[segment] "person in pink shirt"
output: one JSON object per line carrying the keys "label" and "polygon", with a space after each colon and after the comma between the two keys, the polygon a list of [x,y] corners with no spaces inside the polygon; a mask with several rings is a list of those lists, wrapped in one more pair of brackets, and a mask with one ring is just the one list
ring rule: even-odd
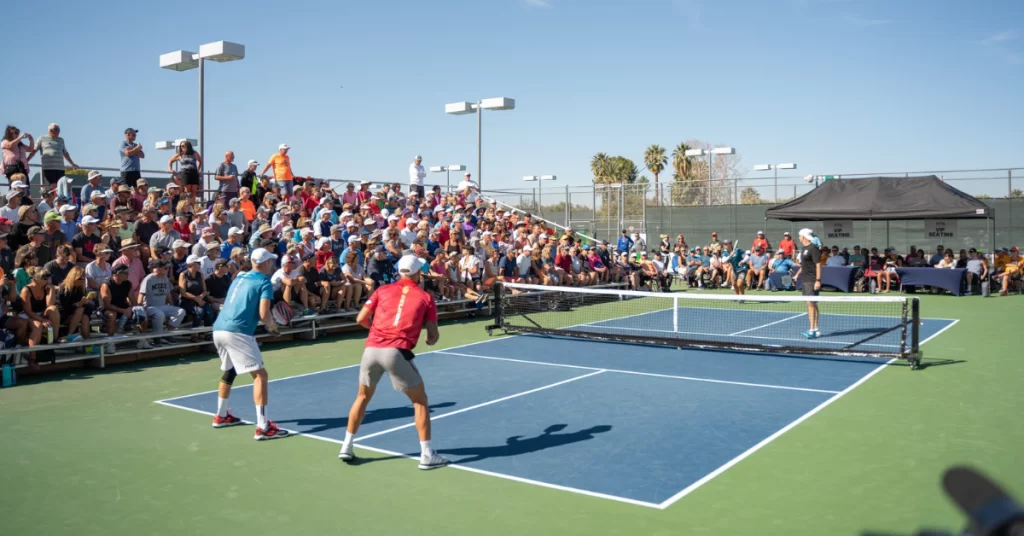
{"label": "person in pink shirt", "polygon": [[583,250],[587,251],[587,260],[591,269],[597,276],[597,284],[607,282],[608,278],[608,269],[604,264],[599,256],[596,248],[593,248],[589,245],[585,245]]}
{"label": "person in pink shirt", "polygon": [[354,207],[360,206],[361,202],[359,195],[355,190],[355,185],[352,183],[347,183],[345,192],[342,195],[342,204],[350,204]]}
{"label": "person in pink shirt", "polygon": [[122,256],[112,263],[113,269],[121,265],[125,265],[129,267],[129,280],[131,283],[131,294],[135,295],[138,291],[143,278],[147,275],[142,263],[139,250],[140,245],[132,239],[126,239],[121,241],[121,248]]}
{"label": "person in pink shirt", "polygon": [[[30,133],[23,133],[16,127],[12,125],[7,125],[0,146],[2,146],[2,173],[10,179],[13,174],[20,173],[29,176],[28,154],[32,151],[31,147],[35,143]],[[28,142],[27,146],[24,141]]]}

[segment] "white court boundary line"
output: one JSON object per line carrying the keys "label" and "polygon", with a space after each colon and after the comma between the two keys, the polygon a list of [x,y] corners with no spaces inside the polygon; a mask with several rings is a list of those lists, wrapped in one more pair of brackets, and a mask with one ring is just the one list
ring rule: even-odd
{"label": "white court boundary line", "polygon": [[892,359],[880,365],[851,385],[769,436],[682,490],[657,506],[661,509],[665,509],[740,462],[823,409],[866,381],[892,363],[896,359]]}
{"label": "white court boundary line", "polygon": [[503,361],[548,366],[615,373],[689,381],[711,383],[784,390],[831,394],[836,394],[840,391],[756,383],[674,375],[605,368],[592,367],[508,358],[442,351],[437,353],[442,354],[489,360]]}
{"label": "white court boundary line", "polygon": [[[331,372],[357,367],[361,365],[355,364],[296,375],[278,378],[269,379],[268,383],[278,382]],[[507,338],[503,337],[491,338],[466,344],[454,346],[439,350],[433,350],[416,354],[417,357],[425,355],[433,354],[455,349],[463,348]],[[206,391],[188,394],[159,400],[153,402],[160,403],[207,394],[215,393],[219,391],[215,389]],[[238,388],[252,387],[250,385],[243,385]]]}
{"label": "white court boundary line", "polygon": [[[452,463],[449,467],[527,484],[630,504],[664,510],[762,448],[862,384],[897,359],[891,359],[877,367],[851,385],[739,455],[661,503],[653,503],[612,495],[492,472]],[[169,401],[217,392],[214,390],[155,401],[154,403],[169,407],[212,417],[213,413],[175,404]],[[490,338],[471,343],[425,352],[419,355],[446,353],[450,350],[457,349],[519,336],[515,335],[511,337]],[[918,343],[922,346],[958,323],[960,319],[925,319],[951,322],[924,340]],[[271,382],[287,380],[350,368],[358,365],[352,365],[270,380]],[[409,459],[417,459],[413,456],[359,444],[358,448],[389,455],[398,456]],[[291,433],[340,445],[342,441],[314,434],[310,434],[287,429]],[[575,378],[568,381],[604,372],[629,372],[600,369],[591,374]],[[573,368],[586,368],[572,365],[552,365]],[[522,361],[509,358],[493,358],[511,361]],[[242,421],[247,424],[255,424],[250,421]]]}
{"label": "white court boundary line", "polygon": [[[454,463],[449,463],[448,467],[507,480],[603,499],[656,509],[663,509],[659,504],[613,495],[525,478],[507,474],[489,471]],[[431,421],[444,417],[553,387],[606,372],[605,370],[597,370],[590,373],[524,392],[512,395],[459,410],[432,417]],[[414,426],[415,423],[404,425],[356,439],[355,447],[369,451],[414,460],[418,460],[417,456],[412,456],[402,453],[364,445],[358,442],[379,435]],[[154,403],[176,409],[180,409],[202,415],[213,417],[214,413],[179,405],[165,400],[161,400]],[[340,445],[343,441],[319,435],[283,428],[293,434]],[[241,420],[244,424],[254,425],[253,421]]]}
{"label": "white court boundary line", "polygon": [[[530,394],[544,390],[603,373],[609,371],[602,369],[591,369],[593,372],[574,377],[543,386],[474,405],[438,415],[430,418],[431,422],[444,418],[487,406]],[[415,426],[415,422],[412,422],[374,433],[357,438],[355,442],[362,441],[394,432]]]}
{"label": "white court boundary line", "polygon": [[770,326],[774,325],[805,316],[808,314],[806,313],[802,313],[788,317],[775,321],[758,326],[731,333],[727,336],[734,336],[764,328]]}

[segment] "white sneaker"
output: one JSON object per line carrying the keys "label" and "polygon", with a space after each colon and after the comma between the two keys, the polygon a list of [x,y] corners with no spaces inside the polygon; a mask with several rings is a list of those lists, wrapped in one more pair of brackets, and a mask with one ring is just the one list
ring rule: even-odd
{"label": "white sneaker", "polygon": [[152,349],[153,347],[149,340],[147,339],[141,339],[137,344],[137,349],[141,349],[145,350]]}
{"label": "white sneaker", "polygon": [[116,352],[116,345],[112,343],[109,343],[105,345],[105,349],[104,350],[105,354],[115,354]]}
{"label": "white sneaker", "polygon": [[345,461],[351,461],[355,458],[353,450],[353,445],[349,444],[347,446],[343,444],[338,456],[339,459]]}
{"label": "white sneaker", "polygon": [[422,470],[430,470],[448,465],[449,461],[435,452],[429,455],[425,454],[422,454],[418,468]]}

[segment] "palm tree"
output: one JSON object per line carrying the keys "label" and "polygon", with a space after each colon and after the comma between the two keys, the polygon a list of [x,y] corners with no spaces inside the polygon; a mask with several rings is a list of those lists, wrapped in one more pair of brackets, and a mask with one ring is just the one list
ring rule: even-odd
{"label": "palm tree", "polygon": [[673,168],[677,180],[688,180],[692,170],[692,159],[684,153],[692,149],[686,142],[680,142],[675,148],[672,153],[673,159]]}
{"label": "palm tree", "polygon": [[659,175],[664,169],[668,162],[665,149],[659,145],[655,144],[647,148],[644,154],[644,163],[654,176],[655,205],[658,205],[660,200],[659,179]]}
{"label": "palm tree", "polygon": [[607,182],[607,178],[610,171],[611,159],[606,153],[599,152],[591,159],[591,168],[594,178],[594,182],[595,184]]}

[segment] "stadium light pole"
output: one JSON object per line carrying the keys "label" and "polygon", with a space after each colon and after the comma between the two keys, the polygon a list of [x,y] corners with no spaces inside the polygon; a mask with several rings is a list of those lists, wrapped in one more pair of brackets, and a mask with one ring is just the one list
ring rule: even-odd
{"label": "stadium light pole", "polygon": [[515,100],[511,98],[501,97],[484,99],[474,103],[464,101],[462,102],[449,103],[445,105],[445,113],[453,115],[464,115],[472,113],[476,113],[477,117],[477,185],[482,190],[482,110],[486,109],[495,110],[511,110],[515,108]]}
{"label": "stadium light pole", "polygon": [[797,169],[797,164],[793,163],[783,163],[774,165],[763,164],[754,166],[754,171],[763,171],[774,170],[774,196],[773,201],[777,203],[778,201],[778,175],[777,173],[778,169],[786,169],[788,170]]}
{"label": "stadium light pole", "polygon": [[713,159],[714,155],[722,155],[735,154],[735,149],[731,147],[717,147],[709,150],[701,149],[694,149],[688,150],[683,154],[688,157],[697,156],[708,156],[708,183],[707,204],[709,207],[712,203],[712,173]]}
{"label": "stadium light pole", "polygon": [[463,165],[449,165],[445,166],[432,166],[430,169],[431,172],[447,172],[447,185],[446,194],[450,192],[450,171],[463,171],[467,168]]}
{"label": "stadium light pole", "polygon": [[198,53],[180,50],[160,55],[159,59],[160,67],[166,69],[176,71],[186,71],[198,67],[199,71],[198,131],[198,151],[205,160],[204,143],[204,66],[206,60],[225,62],[241,60],[245,57],[245,45],[224,41],[218,41],[201,45]]}
{"label": "stadium light pole", "polygon": [[543,175],[539,176],[523,176],[523,180],[529,182],[538,182],[538,212],[543,218],[542,205],[543,200],[542,191],[542,187],[543,181],[553,181],[558,179],[555,175]]}

